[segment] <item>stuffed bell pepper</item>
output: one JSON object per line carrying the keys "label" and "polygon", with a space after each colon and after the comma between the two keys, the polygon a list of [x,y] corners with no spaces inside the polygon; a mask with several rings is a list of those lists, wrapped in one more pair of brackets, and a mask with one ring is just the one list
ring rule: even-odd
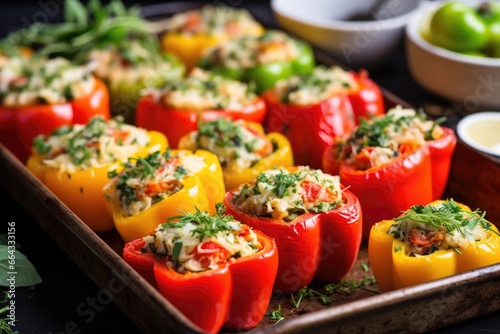
{"label": "stuffed bell pepper", "polygon": [[202,55],[204,50],[210,47],[232,39],[244,36],[259,36],[265,31],[261,24],[257,22],[247,10],[228,6],[215,6],[207,5],[202,8],[176,14],[169,19],[167,26],[167,32],[161,37],[162,49],[177,56],[186,66],[189,71],[197,66],[198,62]]}
{"label": "stuffed bell pepper", "polygon": [[485,219],[485,212],[472,211],[466,206],[451,200],[439,200],[426,205],[413,206],[398,217],[391,220],[384,220],[377,223],[371,229],[369,241],[369,257],[371,266],[378,285],[382,291],[389,291],[422,283],[493,264],[500,263],[500,235],[497,228]]}
{"label": "stuffed bell pepper", "polygon": [[302,41],[291,37],[283,32],[275,30],[269,30],[260,36],[246,36],[230,40],[206,50],[200,62],[199,66],[236,80],[254,83],[259,93],[274,86],[278,80],[284,79],[294,75],[304,75],[311,72],[315,64],[313,52],[309,45]]}
{"label": "stuffed bell pepper", "polygon": [[147,155],[150,150],[166,149],[167,143],[165,136],[161,133],[144,130],[128,125],[117,119],[105,120],[100,117],[95,117],[85,124],[78,124],[60,127],[48,136],[36,136],[33,142],[33,154],[28,158],[27,166],[45,185],[87,225],[95,232],[102,232],[110,230],[114,227],[112,218],[107,211],[103,194],[103,188],[108,182],[108,170],[115,168],[128,158],[134,156]]}
{"label": "stuffed bell pepper", "polygon": [[[267,106],[267,113],[264,125],[267,131],[277,131],[284,134],[291,143],[296,164],[301,165],[308,165],[314,168],[321,168],[323,152],[327,146],[333,144],[335,136],[342,136],[350,134],[355,126],[355,117],[349,97],[350,92],[361,90],[360,79],[351,73],[343,70],[339,67],[331,67],[317,66],[310,75],[295,76],[288,79],[279,81],[273,89],[268,90],[262,94]],[[383,109],[377,107],[373,109],[376,114],[383,114]],[[365,115],[372,112],[366,111]],[[358,101],[362,100],[358,95]]]}
{"label": "stuffed bell pepper", "polygon": [[295,292],[308,285],[313,279],[329,282],[341,280],[355,262],[361,242],[362,222],[361,206],[358,200],[351,192],[340,185],[338,176],[326,175],[320,170],[314,170],[304,166],[288,168],[277,168],[262,172],[252,181],[226,193],[224,201],[228,212],[238,220],[276,239],[279,255],[279,266],[274,289],[282,293]]}
{"label": "stuffed bell pepper", "polygon": [[[343,184],[348,187],[359,199],[363,208],[364,218],[363,237],[367,239],[372,225],[378,221],[396,216],[412,205],[423,205],[430,202],[443,191],[448,177],[450,160],[456,142],[454,133],[441,126],[437,122],[426,119],[425,115],[418,113],[413,110],[398,107],[388,111],[386,115],[362,121],[351,136],[344,138],[336,138],[336,143],[325,150],[323,164],[325,172],[339,175]],[[432,164],[433,159],[439,160],[438,164]]]}
{"label": "stuffed bell pepper", "polygon": [[184,80],[169,83],[161,89],[152,91],[147,95],[141,98],[138,104],[136,119],[136,124],[141,127],[162,132],[166,135],[172,148],[178,148],[178,143],[181,137],[197,129],[199,122],[214,120],[221,118],[242,119],[257,122],[262,122],[265,116],[265,102],[255,94],[249,85],[208,72],[197,68]]}
{"label": "stuffed bell pepper", "polygon": [[274,240],[261,232],[252,229],[224,213],[224,207],[219,205],[214,215],[198,211],[175,217],[160,225],[149,235],[129,242],[124,246],[123,256],[126,261],[156,287],[180,312],[206,332],[217,333],[222,327],[235,330],[244,330],[256,326],[264,316],[270,300],[278,266],[278,254]]}
{"label": "stuffed bell pepper", "polygon": [[178,148],[192,150],[201,149],[210,151],[218,157],[223,171],[226,189],[231,190],[242,184],[252,181],[260,172],[277,166],[290,167],[294,165],[292,152],[289,142],[284,136],[277,132],[265,134],[262,126],[258,123],[240,120],[234,121],[220,118],[216,120],[201,123],[198,129],[181,138]]}
{"label": "stuffed bell pepper", "polygon": [[87,57],[87,61],[97,65],[93,73],[105,82],[109,90],[111,101],[111,112],[113,116],[122,115],[127,123],[134,124],[137,103],[144,89],[158,88],[163,86],[168,82],[182,79],[185,70],[184,66],[178,59],[171,55],[161,53],[156,41],[127,40],[119,43],[115,43],[91,50]]}
{"label": "stuffed bell pepper", "polygon": [[14,57],[2,57],[2,63],[0,67],[0,141],[9,149],[24,163],[30,154],[33,139],[40,134],[47,135],[61,126],[77,123],[86,123],[92,117],[98,115],[109,119],[109,95],[105,85],[91,74],[91,68],[87,66],[77,66],[62,58],[49,59],[40,57],[12,56]]}
{"label": "stuffed bell pepper", "polygon": [[190,213],[197,209],[214,213],[216,203],[221,202],[225,193],[222,171],[216,156],[209,152],[203,150],[189,151],[168,149],[164,152],[156,151],[145,157],[132,158],[126,163],[121,171],[110,171],[111,181],[105,186],[104,191],[107,206],[112,215],[115,227],[123,239],[127,242],[148,234],[166,218],[178,215],[179,209]]}

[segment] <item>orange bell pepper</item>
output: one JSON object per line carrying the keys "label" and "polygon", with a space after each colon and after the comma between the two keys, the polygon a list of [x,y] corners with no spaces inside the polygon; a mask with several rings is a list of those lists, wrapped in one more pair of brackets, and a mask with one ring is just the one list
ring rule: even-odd
{"label": "orange bell pepper", "polygon": [[[114,225],[124,241],[127,242],[148,234],[167,218],[177,216],[180,210],[186,212],[193,212],[197,209],[214,213],[216,208],[216,204],[222,201],[225,191],[222,172],[216,156],[207,151],[197,150],[193,152],[185,150],[169,150],[162,154],[158,151],[134,162],[130,161],[108,184],[104,190],[107,207],[113,218]],[[133,185],[129,185],[130,179],[140,178],[140,181]],[[152,202],[143,205],[145,199]]]}
{"label": "orange bell pepper", "polygon": [[293,166],[293,156],[291,146],[285,136],[276,132],[265,134],[261,124],[249,121],[233,121],[221,118],[200,124],[198,131],[194,131],[182,137],[179,142],[179,148],[191,150],[202,149],[208,150],[216,155],[221,163],[226,189],[231,190],[256,178],[259,173],[277,166],[288,167]]}
{"label": "orange bell pepper", "polygon": [[[500,263],[500,235],[496,227],[484,219],[480,212],[472,212],[467,206],[451,201],[439,200],[424,206],[414,206],[398,217],[392,220],[383,220],[377,223],[371,228],[368,246],[368,252],[371,266],[379,288],[383,291],[389,291],[422,283],[493,264]],[[468,243],[457,246],[451,245],[445,235],[455,235],[462,236],[467,239]],[[471,231],[478,228],[484,232],[484,236],[476,241]],[[414,255],[415,249],[423,250],[423,254]],[[400,228],[401,224],[409,226]]]}
{"label": "orange bell pepper", "polygon": [[[47,159],[52,159],[46,154],[36,151],[29,158],[27,162],[28,169],[41,181],[88,226],[95,232],[102,232],[110,230],[114,227],[113,221],[107,210],[102,190],[105,185],[109,182],[108,175],[108,170],[114,166],[119,166],[120,161],[116,159],[97,167],[78,167],[73,170],[65,170],[57,166],[52,167],[47,163]],[[167,141],[164,135],[157,132],[151,131],[147,132],[148,142],[145,146],[139,147],[133,152],[131,152],[131,156],[140,156],[148,154],[151,149],[165,149],[167,145]],[[64,129],[72,129],[63,127],[58,130],[50,136],[39,138],[44,140],[44,143],[50,144],[49,139],[60,136],[66,136],[62,134],[57,135],[57,131],[62,133]],[[115,130],[115,136],[121,136],[116,139],[122,141],[124,133],[120,133],[119,126]],[[65,146],[61,151],[68,152],[69,148],[69,139]],[[87,125],[97,121],[99,119],[93,119]],[[111,125],[110,121],[105,122]],[[87,143],[91,143],[90,139]]]}

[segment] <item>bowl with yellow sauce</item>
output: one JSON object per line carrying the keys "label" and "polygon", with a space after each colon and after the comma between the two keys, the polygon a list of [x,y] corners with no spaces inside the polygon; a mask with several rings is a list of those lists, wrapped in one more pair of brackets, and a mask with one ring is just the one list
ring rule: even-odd
{"label": "bowl with yellow sauce", "polygon": [[500,157],[500,112],[496,111],[492,111],[490,112],[482,112],[469,115],[460,120],[457,126],[457,133],[460,139],[467,145],[479,151],[495,156]]}

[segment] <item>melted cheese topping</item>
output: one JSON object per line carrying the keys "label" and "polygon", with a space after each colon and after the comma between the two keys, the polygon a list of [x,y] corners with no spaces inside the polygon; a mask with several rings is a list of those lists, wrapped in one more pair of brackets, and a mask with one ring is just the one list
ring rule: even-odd
{"label": "melted cheese topping", "polygon": [[61,172],[73,172],[77,170],[82,170],[106,166],[119,161],[123,161],[130,157],[149,144],[150,138],[146,130],[120,122],[114,119],[106,121],[99,117],[90,120],[86,125],[78,124],[68,127],[62,127],[49,136],[40,136],[35,139],[35,150],[41,150],[44,157],[43,164],[51,167]]}
{"label": "melted cheese topping", "polygon": [[[400,220],[389,229],[388,233],[394,234],[395,238],[404,241],[407,255],[414,256],[427,255],[439,250],[458,249],[465,249],[475,242],[484,240],[490,236],[491,232],[484,227],[491,224],[484,220],[475,213],[467,211],[457,211],[453,213],[448,213],[449,217],[454,216],[455,221],[452,226],[448,221],[437,227],[440,218],[438,218],[439,208],[443,208],[444,203],[440,203],[426,206],[435,208],[435,217],[428,218],[434,220],[434,224],[425,223],[425,218],[416,218],[425,214],[415,212],[413,208],[404,213],[403,216],[408,215]],[[466,222],[470,223],[472,219],[478,221],[471,225],[462,223]]]}
{"label": "melted cheese topping", "polygon": [[412,153],[417,149],[425,145],[427,140],[433,140],[441,138],[444,133],[443,129],[435,122],[431,120],[427,120],[423,114],[418,114],[414,109],[406,109],[399,106],[388,111],[386,115],[376,117],[367,121],[363,119],[360,125],[351,137],[340,141],[340,159],[346,161],[350,164],[361,170],[379,167],[391,162],[394,158]]}
{"label": "melted cheese topping", "polygon": [[91,76],[91,66],[78,66],[71,64],[68,60],[61,58],[48,59],[39,58],[12,57],[4,60],[4,64],[0,68],[0,103],[5,106],[23,106],[43,104],[58,104],[65,103],[90,94],[93,90],[95,86],[95,79]]}
{"label": "melted cheese topping", "polygon": [[292,173],[285,169],[274,169],[263,172],[251,183],[240,186],[234,195],[233,203],[242,211],[250,215],[258,217],[270,217],[290,221],[302,214],[309,212],[326,212],[337,208],[342,205],[342,197],[339,177],[326,174],[319,170],[312,170],[307,167],[302,166]]}
{"label": "melted cheese topping", "polygon": [[235,111],[240,110],[255,102],[257,97],[250,87],[245,83],[225,78],[221,76],[196,68],[191,73],[185,80],[168,83],[162,92],[156,93],[161,95],[161,99],[165,105],[177,109],[194,110],[198,111],[203,110],[218,110],[222,109]]}
{"label": "melted cheese topping", "polygon": [[188,152],[181,151],[177,154],[173,155],[168,151],[164,154],[160,154],[160,152],[156,152],[143,159],[136,160],[134,165],[132,162],[126,164],[124,169],[119,175],[112,179],[105,189],[116,189],[116,193],[110,196],[116,196],[119,200],[123,216],[133,216],[149,208],[156,203],[174,194],[178,191],[183,188],[182,182],[185,177],[193,175],[200,172],[206,165],[204,157],[191,154]]}
{"label": "melted cheese topping", "polygon": [[272,145],[266,137],[257,133],[247,126],[243,120],[233,121],[223,119],[219,119],[215,121],[206,122],[201,124],[198,131],[194,131],[189,134],[189,140],[185,144],[187,149],[203,149],[214,153],[217,157],[223,169],[229,171],[237,171],[249,168],[256,164],[262,158],[272,153]]}
{"label": "melted cheese topping", "polygon": [[[239,257],[249,256],[259,251],[262,247],[255,232],[231,217],[222,222],[216,218],[211,217],[206,213],[197,213],[197,219],[186,223],[169,223],[158,226],[153,235],[144,238],[145,244],[144,251],[154,253],[161,257],[165,256],[168,265],[180,273],[191,272],[198,272],[211,269],[217,269],[220,265]],[[205,228],[201,222],[205,222],[212,226],[212,230],[202,236],[199,232]]]}
{"label": "melted cheese topping", "polygon": [[283,32],[271,30],[260,36],[246,36],[228,41],[224,43],[220,44],[206,50],[204,57],[214,66],[219,66],[231,69],[245,69],[254,67],[260,65],[278,62],[290,61],[297,58],[299,54],[299,47],[296,40],[292,38]]}
{"label": "melted cheese topping", "polygon": [[311,74],[303,76],[294,76],[290,78],[279,81],[274,88],[280,100],[285,103],[297,105],[308,105],[317,104],[333,96],[352,90],[356,90],[358,85],[353,75],[349,72],[337,66],[328,67],[322,66],[317,66]]}
{"label": "melted cheese topping", "polygon": [[101,49],[93,49],[88,56],[88,60],[96,66],[94,72],[96,76],[104,80],[109,84],[111,89],[116,89],[125,85],[134,85],[148,80],[148,85],[152,87],[156,87],[171,79],[179,79],[183,73],[183,68],[174,62],[171,58],[153,54],[146,48],[138,42],[127,43],[126,48],[113,46]]}
{"label": "melted cheese topping", "polygon": [[247,35],[259,35],[262,30],[261,26],[252,16],[247,10],[239,8],[235,8],[227,6],[214,6],[206,5],[200,9],[188,11],[174,15],[168,22],[168,30],[188,35],[204,34],[214,36],[226,36],[232,38]]}

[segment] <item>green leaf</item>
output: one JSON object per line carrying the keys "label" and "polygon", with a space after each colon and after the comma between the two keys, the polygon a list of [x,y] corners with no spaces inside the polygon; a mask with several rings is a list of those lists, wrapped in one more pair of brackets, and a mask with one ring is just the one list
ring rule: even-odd
{"label": "green leaf", "polygon": [[[0,244],[0,286],[10,286],[9,280],[13,275],[15,278],[15,287],[29,287],[41,283],[42,280],[35,268],[25,255],[18,250],[13,250],[4,244]],[[10,256],[15,258],[15,265],[8,262],[13,260],[8,258]],[[16,274],[9,274],[12,272]]]}
{"label": "green leaf", "polygon": [[66,0],[65,5],[65,20],[68,22],[75,22],[79,26],[84,26],[88,24],[87,17],[87,12],[85,6],[78,0]]}

